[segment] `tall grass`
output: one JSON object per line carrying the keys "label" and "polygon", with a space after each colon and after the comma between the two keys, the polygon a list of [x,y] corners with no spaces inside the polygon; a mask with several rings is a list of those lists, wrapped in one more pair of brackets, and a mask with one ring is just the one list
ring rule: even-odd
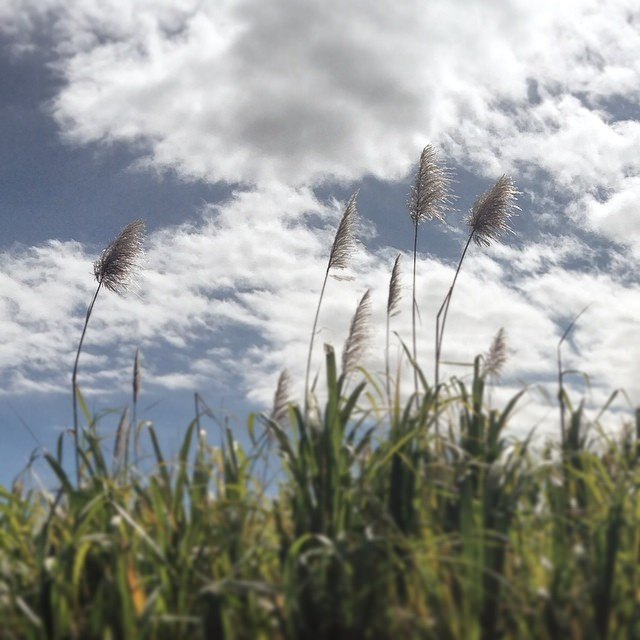
{"label": "tall grass", "polygon": [[[290,402],[289,374],[281,374],[270,413],[249,416],[250,445],[242,447],[228,427],[215,447],[202,427],[210,411],[196,393],[196,416],[185,427],[182,445],[172,457],[164,455],[154,426],[146,421],[143,432],[152,464],[138,470],[125,453],[129,420],[123,409],[113,454],[108,453],[99,421],[89,413],[78,388],[73,393],[87,426],[72,439],[83,474],[74,482],[62,462],[63,434],[45,459],[57,479],[53,493],[18,483],[0,490],[0,637],[11,639],[123,638],[156,639],[383,639],[388,638],[471,639],[640,638],[640,498],[640,410],[618,435],[608,434],[587,417],[582,400],[574,406],[560,376],[559,395],[565,427],[536,454],[530,435],[519,439],[511,434],[522,429],[515,412],[524,389],[498,409],[487,403],[487,380],[497,378],[505,357],[504,333],[499,331],[487,355],[475,358],[468,376],[430,384],[409,347],[405,349],[420,389],[404,399],[398,379],[391,382],[387,340],[383,383],[360,367],[367,342],[370,300],[368,291],[358,304],[340,362],[330,344],[324,347],[325,394],[309,412],[308,359],[303,402]],[[140,360],[136,356],[132,380],[133,425],[140,391]],[[264,465],[271,466],[278,486],[267,491]],[[387,325],[398,300],[390,294],[387,306]],[[337,265],[330,258],[318,306],[319,311],[329,270]]]}
{"label": "tall grass", "polygon": [[455,286],[472,239],[478,246],[490,246],[491,242],[499,239],[501,235],[512,231],[508,221],[516,208],[515,201],[517,191],[510,176],[502,175],[490,189],[478,197],[472,207],[467,218],[467,224],[470,230],[455,271],[452,282],[436,315],[435,354],[435,364],[434,383],[437,393],[439,388],[442,347],[448,313]]}
{"label": "tall grass", "polygon": [[[432,219],[443,220],[444,213],[451,200],[450,189],[451,178],[448,169],[439,162],[435,148],[431,145],[427,145],[422,151],[407,204],[412,222],[414,226],[412,288],[412,353],[414,362],[418,362],[416,317],[418,309],[418,303],[416,295],[416,279],[418,244],[418,233],[419,225]],[[414,382],[417,404],[418,384],[417,371],[414,376]]]}
{"label": "tall grass", "polygon": [[142,238],[144,231],[144,221],[136,220],[126,226],[117,237],[104,250],[101,257],[94,264],[94,275],[98,283],[87,310],[77,350],[72,373],[73,431],[75,442],[74,450],[76,455],[75,459],[77,480],[80,481],[79,438],[78,411],[78,397],[77,375],[80,355],[88,326],[98,295],[103,287],[120,294],[126,291],[135,273],[142,248]]}

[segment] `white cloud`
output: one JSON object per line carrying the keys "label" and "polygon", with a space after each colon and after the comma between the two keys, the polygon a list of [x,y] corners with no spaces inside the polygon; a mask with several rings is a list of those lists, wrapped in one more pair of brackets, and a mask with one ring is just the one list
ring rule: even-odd
{"label": "white cloud", "polygon": [[[445,359],[468,361],[485,348],[500,325],[508,330],[512,354],[508,377],[543,380],[553,374],[558,325],[594,299],[598,303],[577,326],[567,350],[567,361],[592,373],[599,390],[628,383],[636,398],[634,323],[640,295],[636,286],[599,273],[579,273],[568,268],[578,255],[592,262],[595,249],[568,237],[575,223],[638,251],[640,230],[634,208],[638,193],[640,125],[620,114],[621,99],[637,107],[640,75],[639,8],[631,1],[456,2],[297,2],[293,0],[217,2],[176,1],[15,0],[0,7],[2,27],[20,47],[34,46],[27,34],[49,28],[63,85],[49,106],[65,139],[75,144],[127,142],[138,152],[140,167],[175,171],[184,178],[255,184],[225,203],[204,212],[202,221],[160,231],[150,237],[141,298],[100,297],[81,367],[95,389],[104,383],[104,354],[118,345],[111,382],[125,378],[133,343],[151,351],[159,342],[186,354],[166,366],[153,364],[156,383],[172,390],[237,375],[260,403],[269,401],[278,368],[301,369],[332,229],[312,230],[308,217],[337,221],[337,208],[317,201],[308,186],[325,181],[357,181],[369,173],[386,180],[404,176],[425,141],[440,143],[451,157],[485,177],[511,170],[544,204],[551,202],[564,238],[541,238],[518,250],[498,247],[486,255],[473,250],[453,299],[445,343]],[[13,249],[1,257],[0,323],[11,344],[0,357],[7,392],[23,390],[33,374],[64,390],[86,302],[91,294],[89,257],[79,244],[53,242],[32,249]],[[339,351],[356,303],[365,288],[372,287],[378,344],[382,335],[385,287],[392,259],[386,252],[356,256],[352,283],[330,281],[317,344],[329,339]],[[453,267],[431,257],[419,263],[420,350],[425,362],[432,362],[433,316],[451,279]],[[407,339],[410,333],[409,293],[395,327]],[[374,372],[383,370],[377,347],[368,363]],[[244,332],[243,344],[232,343],[239,328]],[[548,183],[534,182],[541,171]]]}
{"label": "white cloud", "polygon": [[[485,174],[494,174],[516,159],[540,164],[565,183],[598,165],[583,149],[585,131],[594,154],[616,132],[603,111],[581,107],[575,96],[578,92],[597,104],[613,94],[637,99],[638,67],[637,9],[631,2],[522,2],[469,4],[466,0],[430,2],[319,2],[302,4],[288,0],[265,3],[254,0],[205,4],[187,1],[142,2],[77,0],[60,4],[50,12],[59,58],[58,68],[66,83],[53,104],[54,113],[67,139],[80,143],[123,141],[139,144],[142,163],[174,170],[189,178],[252,182],[277,180],[296,185],[329,179],[356,180],[369,173],[385,179],[402,176],[425,140],[448,142],[449,150],[466,163],[475,159]],[[16,10],[6,12],[7,28],[25,21]],[[542,102],[536,106],[526,99],[533,82]],[[33,12],[41,5],[25,0],[23,5]],[[550,141],[545,154],[539,147]]]}

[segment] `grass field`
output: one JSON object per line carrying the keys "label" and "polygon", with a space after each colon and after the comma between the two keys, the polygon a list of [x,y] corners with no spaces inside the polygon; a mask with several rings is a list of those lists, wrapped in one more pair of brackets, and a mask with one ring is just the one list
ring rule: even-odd
{"label": "grass field", "polygon": [[[281,376],[272,413],[248,417],[248,446],[242,448],[229,428],[218,447],[209,443],[201,424],[205,412],[185,420],[184,440],[178,452],[162,452],[154,426],[136,415],[135,374],[132,406],[123,412],[114,447],[108,446],[99,424],[87,411],[77,380],[82,338],[73,374],[74,431],[59,437],[57,450],[44,455],[57,481],[52,489],[0,486],[0,637],[8,639],[146,639],[352,639],[419,638],[443,640],[640,638],[640,413],[619,432],[610,435],[586,418],[582,402],[572,403],[563,384],[562,364],[558,375],[558,421],[556,437],[534,454],[530,440],[507,436],[521,392],[502,408],[492,408],[486,399],[488,379],[498,374],[505,351],[499,335],[488,355],[476,357],[470,377],[429,383],[414,345],[404,349],[415,375],[414,390],[405,398],[390,366],[382,379],[370,375],[358,366],[366,338],[367,295],[357,309],[341,362],[330,345],[324,346],[326,391],[317,395],[307,373],[303,400],[289,401],[286,375]],[[516,191],[505,176],[475,204],[469,219],[471,240],[482,246],[505,230]],[[111,244],[95,268],[99,286],[86,317],[87,324],[101,286],[118,290],[130,273],[142,229],[140,223]],[[409,209],[416,226],[438,211],[428,197],[446,198],[446,181],[425,195],[419,190],[447,174],[420,164]],[[355,201],[347,206],[325,272],[341,267],[349,256]],[[435,379],[455,278],[438,315]],[[151,463],[137,464],[136,439],[153,454]],[[76,464],[71,471],[62,461],[62,449],[72,443]],[[389,288],[388,320],[395,311],[393,276]],[[436,162],[432,154],[424,154],[421,163]]]}

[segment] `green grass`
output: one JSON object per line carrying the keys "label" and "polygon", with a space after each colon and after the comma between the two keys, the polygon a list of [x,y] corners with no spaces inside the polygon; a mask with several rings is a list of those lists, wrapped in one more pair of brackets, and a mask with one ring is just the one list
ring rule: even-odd
{"label": "green grass", "polygon": [[[222,447],[212,447],[197,431],[196,419],[187,426],[181,450],[170,461],[162,455],[153,426],[147,428],[156,463],[144,474],[106,459],[96,424],[90,422],[80,443],[80,486],[67,476],[57,455],[46,456],[59,481],[55,492],[0,489],[0,614],[3,638],[532,638],[640,638],[640,501],[640,421],[615,439],[593,433],[589,441],[583,410],[569,407],[566,441],[533,456],[528,441],[511,440],[504,435],[518,395],[501,411],[486,408],[482,360],[478,357],[470,383],[453,379],[436,400],[433,390],[425,386],[416,411],[413,397],[382,410],[364,392],[374,381],[350,382],[338,372],[332,348],[326,348],[327,400],[317,415],[305,418],[302,409],[291,404],[288,418],[277,424],[265,416],[251,416],[249,426],[256,445],[243,452],[228,430]],[[265,464],[277,473],[277,489],[264,492]],[[433,437],[436,405],[447,436]],[[260,433],[269,433],[271,453]]]}
{"label": "green grass", "polygon": [[[640,638],[640,414],[619,433],[611,435],[587,420],[582,401],[574,407],[564,385],[560,355],[558,351],[560,412],[556,439],[534,453],[529,438],[515,439],[514,413],[523,392],[516,394],[502,409],[493,408],[486,400],[487,375],[494,373],[481,356],[475,359],[470,377],[430,386],[409,349],[404,347],[419,389],[403,398],[400,381],[391,376],[385,344],[385,375],[380,379],[349,363],[340,372],[333,348],[325,344],[325,391],[321,405],[306,379],[303,401],[286,405],[280,388],[275,412],[248,417],[246,447],[241,447],[228,428],[219,446],[211,446],[200,427],[206,411],[187,423],[179,452],[166,456],[152,424],[136,418],[137,389],[135,383],[132,412],[122,412],[115,453],[107,452],[99,421],[89,414],[76,382],[79,346],[73,376],[74,426],[44,458],[56,480],[51,491],[14,484],[11,490],[0,486],[0,639],[177,639],[282,640],[419,638],[445,640]],[[360,302],[347,344],[352,357],[361,352],[366,335],[365,304]],[[125,237],[110,245],[113,263],[136,256]],[[71,475],[62,462],[62,448],[71,444],[78,464]],[[152,457],[140,467],[133,443],[140,435]],[[348,259],[350,231],[341,227],[342,259]],[[102,261],[97,278],[112,277]],[[498,228],[501,221],[494,210],[489,221]],[[390,295],[387,322],[396,305]]]}

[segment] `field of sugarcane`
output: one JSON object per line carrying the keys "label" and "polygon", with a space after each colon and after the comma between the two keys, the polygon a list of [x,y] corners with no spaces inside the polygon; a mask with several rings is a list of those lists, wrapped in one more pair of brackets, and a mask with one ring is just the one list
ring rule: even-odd
{"label": "field of sugarcane", "polygon": [[[303,398],[291,400],[287,373],[281,374],[271,413],[248,416],[243,447],[235,429],[225,428],[221,442],[210,443],[202,424],[209,409],[196,397],[196,416],[185,418],[183,442],[178,452],[162,451],[155,427],[136,412],[140,370],[135,359],[132,405],[123,411],[114,442],[109,443],[82,398],[79,369],[86,330],[102,289],[122,292],[135,269],[144,230],[139,220],[126,227],[95,264],[97,288],[88,310],[71,377],[73,429],[59,437],[55,450],[43,454],[55,480],[51,486],[0,486],[0,639],[352,639],[419,638],[444,640],[640,638],[640,412],[615,432],[602,430],[598,420],[588,420],[583,402],[568,395],[561,355],[571,324],[558,344],[557,425],[555,435],[533,449],[532,436],[515,438],[514,413],[523,391],[498,409],[486,400],[489,383],[498,376],[505,357],[504,333],[499,332],[489,351],[473,361],[472,375],[441,380],[440,363],[445,330],[459,272],[470,247],[488,245],[507,232],[518,194],[509,176],[502,176],[469,210],[469,234],[451,284],[436,315],[435,362],[423,367],[415,338],[415,283],[413,339],[402,345],[404,360],[410,363],[410,392],[389,361],[389,322],[398,308],[398,260],[391,271],[387,309],[386,374],[375,377],[360,367],[367,331],[369,295],[359,302],[341,358],[325,344],[322,383],[311,381],[311,356],[328,275],[346,266],[352,251],[357,198],[348,200],[331,249],[311,330]],[[449,175],[429,146],[422,153],[408,204],[414,227],[414,284],[418,231],[424,222],[441,217],[449,199]],[[140,446],[152,455],[140,462]]]}

